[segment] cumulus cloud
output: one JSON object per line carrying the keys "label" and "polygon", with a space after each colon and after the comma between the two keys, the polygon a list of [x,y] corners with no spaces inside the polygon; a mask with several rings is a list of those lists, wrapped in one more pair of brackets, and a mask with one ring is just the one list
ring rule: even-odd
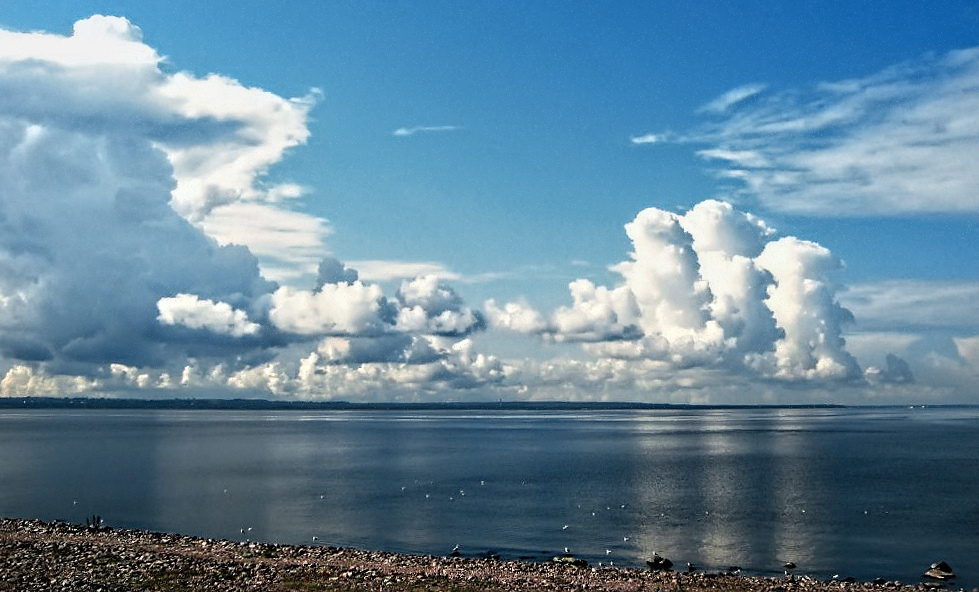
{"label": "cumulus cloud", "polygon": [[380,287],[375,284],[364,284],[357,281],[352,283],[325,284],[315,291],[309,291],[281,287],[272,296],[269,317],[274,326],[283,331],[300,335],[345,335],[382,334],[390,323],[392,313]]}
{"label": "cumulus cloud", "polygon": [[[229,337],[258,337],[262,299],[276,287],[261,274],[258,260],[246,247],[222,245],[193,225],[220,203],[279,200],[296,195],[296,187],[263,185],[262,175],[289,147],[305,141],[308,103],[287,100],[218,75],[199,78],[184,72],[165,73],[159,53],[142,42],[140,30],[123,18],[96,16],[77,23],[71,36],[0,31],[0,316],[0,352],[9,359],[43,363],[50,372],[102,374],[110,363],[159,367],[190,353],[203,356],[227,352]],[[200,330],[213,336],[191,343],[177,328]]]}
{"label": "cumulus cloud", "polygon": [[157,307],[159,311],[158,320],[165,325],[182,325],[191,329],[206,329],[215,333],[225,334],[235,337],[258,334],[261,325],[250,321],[244,311],[233,309],[228,303],[201,299],[193,294],[179,294],[173,297],[165,297],[157,301]]}
{"label": "cumulus cloud", "polygon": [[396,323],[399,330],[446,336],[464,336],[484,328],[486,324],[483,314],[466,306],[462,298],[449,286],[441,282],[438,276],[430,275],[403,282],[396,295],[400,307]]}
{"label": "cumulus cloud", "polygon": [[[321,373],[337,375],[337,367],[371,366],[391,379],[429,375],[442,385],[480,384],[498,379],[498,366],[459,344],[486,325],[483,317],[442,281],[452,275],[436,264],[418,267],[393,298],[336,259],[324,258],[327,221],[301,213],[290,205],[307,193],[299,184],[269,182],[266,173],[289,149],[307,141],[306,121],[318,93],[290,100],[219,75],[201,77],[161,67],[165,59],[143,42],[140,30],[124,18],[96,16],[76,23],[71,35],[0,31],[0,352],[5,370],[2,392],[66,393],[113,388],[256,388],[278,395],[294,394]],[[311,291],[273,281],[316,284]]]}
{"label": "cumulus cloud", "polygon": [[501,308],[494,302],[487,302],[487,312],[493,325],[519,332],[541,334],[550,339],[587,342],[587,351],[602,357],[657,361],[671,368],[726,368],[750,375],[789,380],[851,380],[862,376],[855,359],[846,350],[841,331],[852,319],[851,313],[837,303],[837,287],[830,276],[842,264],[825,247],[793,237],[775,238],[775,232],[762,221],[723,202],[707,200],[681,215],[653,208],[642,211],[625,228],[634,248],[630,259],[610,268],[622,276],[622,283],[613,287],[597,286],[584,278],[570,283],[572,304],[545,316],[524,303],[508,303]]}
{"label": "cumulus cloud", "polygon": [[484,309],[490,326],[492,327],[520,333],[535,334],[542,334],[553,328],[545,316],[536,310],[527,301],[522,301],[507,303],[500,309],[495,300],[491,299],[484,303]]}
{"label": "cumulus cloud", "polygon": [[685,139],[711,145],[697,154],[717,165],[720,178],[731,180],[729,188],[733,195],[749,195],[769,209],[796,214],[826,216],[886,216],[913,213],[979,212],[974,188],[979,184],[979,171],[970,157],[979,150],[979,121],[974,115],[979,109],[979,48],[971,48],[902,64],[864,78],[821,84],[811,88],[772,92],[757,84],[733,89],[701,110],[718,118]]}
{"label": "cumulus cloud", "polygon": [[775,283],[769,290],[768,304],[778,325],[784,332],[784,337],[775,342],[775,376],[783,377],[853,378],[859,371],[855,359],[845,350],[842,329],[844,324],[853,321],[852,313],[840,306],[836,300],[836,288],[829,278],[831,272],[840,267],[840,261],[827,249],[815,243],[791,237],[785,237],[767,244],[756,260],[760,266],[772,273]]}

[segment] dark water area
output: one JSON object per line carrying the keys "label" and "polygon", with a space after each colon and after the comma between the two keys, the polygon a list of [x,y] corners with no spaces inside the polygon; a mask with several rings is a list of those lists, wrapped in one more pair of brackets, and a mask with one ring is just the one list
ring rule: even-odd
{"label": "dark water area", "polygon": [[803,573],[826,579],[836,576],[915,582],[933,561],[946,560],[959,574],[953,588],[979,588],[979,408],[852,408],[844,409],[468,410],[86,410],[60,409],[0,410],[0,516],[81,522],[96,513],[109,525],[212,537],[303,544],[325,544],[421,554],[448,554],[457,544],[464,556],[495,552],[508,559],[545,560],[568,549],[591,562],[640,567],[652,552],[711,571],[739,565],[746,574],[777,575],[789,560]]}

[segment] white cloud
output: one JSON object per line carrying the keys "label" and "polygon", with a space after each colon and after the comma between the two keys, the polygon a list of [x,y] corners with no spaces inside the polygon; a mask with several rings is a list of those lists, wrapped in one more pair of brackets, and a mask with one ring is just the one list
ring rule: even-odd
{"label": "white cloud", "polygon": [[437,275],[429,275],[416,278],[410,281],[403,281],[396,295],[400,308],[395,325],[400,331],[449,336],[463,336],[485,327],[485,321],[481,313],[466,306],[461,298],[452,288],[441,282]]}
{"label": "white cloud", "polygon": [[789,380],[856,380],[862,375],[859,366],[843,345],[842,330],[852,317],[836,300],[837,287],[829,278],[840,262],[824,247],[792,237],[774,238],[774,232],[764,222],[725,203],[710,200],[698,204],[683,216],[649,207],[625,227],[634,248],[631,259],[611,267],[624,278],[620,285],[610,288],[581,279],[571,283],[572,305],[560,308],[547,318],[525,303],[510,303],[501,308],[493,302],[487,303],[487,312],[494,326],[520,332],[541,334],[557,341],[586,341],[586,351],[601,357],[656,361],[668,368],[723,367],[736,373]]}
{"label": "white cloud", "polygon": [[492,327],[520,333],[535,334],[541,334],[554,329],[544,316],[525,301],[506,303],[501,310],[497,305],[494,299],[490,299],[483,304],[489,324]]}
{"label": "white cloud", "polygon": [[756,260],[760,267],[772,273],[775,283],[769,288],[766,302],[777,324],[784,332],[784,337],[775,342],[775,377],[852,378],[861,372],[855,360],[845,349],[842,334],[843,325],[853,321],[852,314],[836,302],[836,287],[829,278],[830,274],[842,265],[827,249],[815,243],[791,237],[785,237],[767,244]]}
{"label": "white cloud", "polygon": [[267,278],[282,283],[295,285],[316,274],[318,265],[327,253],[326,239],[332,234],[332,230],[325,219],[300,212],[292,211],[273,204],[254,202],[236,202],[214,208],[201,222],[201,228],[220,243],[244,245],[257,257],[263,273]]}
{"label": "white cloud", "polygon": [[[613,341],[623,339],[634,339],[642,334],[637,324],[640,312],[634,296],[628,289],[621,288],[609,289],[603,286],[597,286],[587,279],[579,279],[568,284],[573,302],[570,307],[562,307],[554,311],[548,332],[556,341],[577,341],[586,342]],[[522,314],[527,315],[529,311],[525,309]],[[525,328],[520,326],[512,326],[516,328]]]}
{"label": "white cloud", "polygon": [[[306,381],[323,368],[310,356],[317,341],[330,337],[349,339],[359,356],[344,363],[432,365],[435,379],[444,385],[471,372],[448,368],[465,366],[453,347],[486,323],[440,280],[456,276],[437,264],[375,265],[391,277],[436,273],[432,278],[406,282],[395,299],[386,297],[379,285],[358,281],[358,272],[324,256],[328,222],[293,209],[306,190],[295,183],[269,183],[267,169],[308,137],[307,115],[317,95],[289,100],[216,74],[203,77],[161,69],[161,55],[141,41],[140,30],[123,18],[96,16],[76,24],[73,36],[0,31],[0,349],[7,372],[7,390],[45,392],[55,384],[65,393],[116,388],[264,388],[278,395],[296,392],[300,369]],[[275,284],[266,278],[316,286],[312,291]],[[69,385],[60,374],[80,377]]]}
{"label": "white cloud", "polygon": [[395,130],[392,134],[397,137],[407,137],[412,136],[418,133],[431,133],[459,131],[461,128],[457,126],[445,125],[443,126],[428,126],[402,127]]}
{"label": "white cloud", "polygon": [[668,138],[668,134],[655,134],[649,133],[639,136],[635,136],[630,138],[631,143],[635,145],[652,144],[660,143],[666,141]]}
{"label": "white cloud", "polygon": [[243,311],[234,309],[227,303],[201,299],[192,294],[178,294],[173,297],[162,298],[156,303],[159,311],[158,320],[165,325],[182,325],[191,329],[205,329],[216,333],[239,337],[258,334],[261,325],[249,321],[247,314]]}
{"label": "white cloud", "polygon": [[326,284],[316,291],[297,290],[286,287],[279,288],[272,296],[269,317],[274,326],[283,331],[300,335],[343,335],[380,334],[385,332],[389,323],[386,302],[379,286],[375,284],[364,284],[357,281],[353,283]]}
{"label": "white cloud", "polygon": [[860,331],[894,331],[917,332],[935,330],[971,333],[979,332],[979,282],[959,281],[891,280],[879,282],[853,284],[840,294],[840,300],[856,317],[856,328]]}
{"label": "white cloud", "polygon": [[[123,18],[96,16],[77,23],[71,36],[0,31],[0,235],[0,352],[8,358],[43,365],[47,371],[97,375],[112,363],[140,366],[164,366],[187,357],[227,354],[231,334],[258,336],[253,323],[263,323],[257,304],[275,287],[261,275],[257,260],[245,247],[219,245],[176,212],[196,220],[220,202],[278,199],[298,193],[295,186],[267,186],[260,182],[265,170],[282,156],[284,150],[305,140],[308,103],[287,100],[223,77],[164,72],[158,52],[142,43],[139,29]],[[193,341],[175,328],[194,323],[212,335]],[[174,324],[160,323],[159,313]]]}
{"label": "white cloud", "polygon": [[733,107],[757,95],[765,90],[766,85],[760,84],[750,84],[735,88],[725,93],[702,107],[699,111],[717,115],[725,113]]}
{"label": "white cloud", "polygon": [[978,212],[979,204],[975,189],[979,184],[979,167],[975,167],[972,156],[979,148],[979,47],[897,66],[865,78],[818,85],[813,88],[766,94],[764,98],[745,105],[743,99],[762,92],[764,88],[754,85],[733,90],[704,110],[722,117],[685,139],[713,145],[697,154],[719,165],[718,176],[734,181],[730,191],[755,197],[767,208],[795,214],[826,216],[885,216],[918,213]]}

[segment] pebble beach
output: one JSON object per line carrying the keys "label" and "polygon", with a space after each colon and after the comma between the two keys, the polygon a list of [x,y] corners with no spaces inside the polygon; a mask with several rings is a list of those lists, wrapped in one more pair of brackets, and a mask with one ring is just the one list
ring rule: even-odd
{"label": "pebble beach", "polygon": [[0,519],[0,591],[282,591],[448,591],[463,592],[567,590],[595,591],[742,592],[848,591],[889,592],[897,590],[926,592],[944,586],[940,583],[861,582],[821,581],[802,575],[766,578],[717,573],[660,571],[553,563],[537,563],[458,557],[413,556],[316,545],[301,546],[205,539],[181,535],[28,520]]}

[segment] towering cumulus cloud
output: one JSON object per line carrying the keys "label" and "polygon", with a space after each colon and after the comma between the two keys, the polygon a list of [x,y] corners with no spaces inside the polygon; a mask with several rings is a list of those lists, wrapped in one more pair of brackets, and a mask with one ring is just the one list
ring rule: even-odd
{"label": "towering cumulus cloud", "polygon": [[837,303],[830,275],[841,264],[828,250],[816,244],[791,237],[774,239],[774,231],[752,215],[739,212],[727,203],[709,200],[680,215],[652,208],[642,211],[625,228],[634,248],[630,259],[612,267],[624,280],[613,288],[596,286],[586,279],[570,283],[573,305],[556,310],[549,318],[522,303],[510,303],[501,308],[491,301],[486,306],[492,325],[520,332],[536,333],[557,341],[583,341],[590,352],[609,358],[659,360],[675,368],[699,366],[722,367],[759,376],[791,380],[812,379],[852,379],[860,376],[860,369],[845,348],[841,327],[853,317]]}
{"label": "towering cumulus cloud", "polygon": [[[261,339],[259,327],[247,317],[258,313],[256,299],[276,287],[261,276],[256,258],[243,246],[222,246],[189,223],[220,203],[261,197],[255,181],[286,147],[305,140],[306,105],[280,99],[220,77],[196,78],[186,73],[166,74],[160,70],[161,57],[141,41],[140,30],[122,18],[96,16],[76,24],[72,36],[0,31],[0,353],[11,359],[46,363],[47,370],[91,374],[101,372],[105,364],[163,365],[179,355],[221,353],[231,338]],[[170,328],[177,324],[202,330],[203,338],[190,341]]]}
{"label": "towering cumulus cloud", "polygon": [[[392,299],[377,285],[359,282],[355,271],[324,255],[325,220],[290,210],[287,202],[304,192],[294,184],[270,184],[265,173],[290,148],[308,139],[307,117],[315,96],[289,100],[216,74],[201,77],[160,67],[165,60],[142,40],[141,30],[122,17],[95,16],[76,23],[71,35],[0,31],[0,353],[7,374],[1,386],[6,393],[128,386],[226,386],[294,393],[297,384],[314,385],[326,366],[342,362],[431,366],[413,376],[479,382],[467,370],[479,361],[489,378],[496,364],[473,354],[465,336],[484,327],[481,314],[467,307],[452,289],[431,276],[407,281]],[[314,291],[279,285],[265,276],[271,270],[274,278],[319,277]],[[73,378],[50,383],[58,375]]]}

